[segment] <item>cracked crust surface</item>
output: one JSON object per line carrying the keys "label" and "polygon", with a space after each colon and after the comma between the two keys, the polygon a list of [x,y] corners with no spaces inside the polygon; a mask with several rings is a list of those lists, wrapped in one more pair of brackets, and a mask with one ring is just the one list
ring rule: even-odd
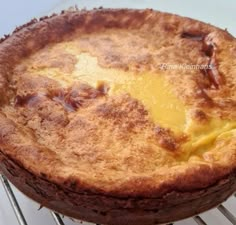
{"label": "cracked crust surface", "polygon": [[[59,186],[59,189],[96,196],[106,196],[110,198],[128,198],[147,199],[145,207],[153,204],[151,198],[160,199],[169,193],[195,193],[199,198],[198,190],[207,190],[211,193],[211,188],[218,185],[221,180],[226,180],[226,187],[230,187],[228,192],[221,195],[222,200],[236,190],[232,182],[235,178],[236,168],[236,95],[235,65],[236,39],[226,32],[201,22],[165,13],[148,10],[95,10],[93,11],[67,12],[61,15],[33,22],[19,29],[11,36],[2,41],[0,45],[0,83],[1,87],[0,142],[2,161],[7,158],[26,170],[37,179],[44,179]],[[75,82],[68,86],[66,78],[72,74],[77,62],[76,55],[85,52],[97,57],[100,67],[110,68],[139,73],[150,71],[154,74],[162,73],[172,87],[173,92],[188,109],[188,117],[200,125],[196,129],[191,127],[185,132],[177,133],[152,121],[144,104],[128,94],[110,96],[106,86],[102,85],[96,88],[82,82]],[[176,70],[162,69],[161,64],[174,65],[209,65],[208,69],[187,70],[182,68]],[[89,213],[85,219],[103,223],[102,217],[96,221],[96,214]],[[219,203],[214,200],[215,196],[213,193],[208,206],[201,207],[205,210]],[[221,128],[222,132],[214,134],[202,128],[208,126],[213,129]],[[215,137],[205,144],[202,131]],[[42,195],[38,201],[44,200],[49,207],[56,207]],[[187,197],[175,201],[180,205],[190,201]],[[196,142],[189,142],[191,132],[197,135]],[[145,224],[154,223],[149,211]],[[63,82],[53,77],[54,73],[62,74]],[[159,222],[168,222],[166,217],[161,214]],[[186,216],[193,215],[195,211],[184,210]],[[166,207],[174,205],[169,198],[166,202]],[[173,220],[185,217],[173,214]],[[10,164],[2,163],[3,172]],[[43,181],[40,185],[46,189],[47,185]],[[156,205],[150,208],[159,209],[160,207]],[[122,209],[115,204],[111,207]],[[137,213],[146,214],[138,209]],[[129,211],[128,216],[135,216]],[[106,201],[112,205],[112,200]],[[113,224],[119,224],[119,219]],[[22,184],[21,190],[25,190]],[[33,194],[33,198],[39,198]],[[132,211],[136,207],[132,205]],[[199,144],[198,139],[203,141]],[[195,206],[199,206],[199,201]]]}

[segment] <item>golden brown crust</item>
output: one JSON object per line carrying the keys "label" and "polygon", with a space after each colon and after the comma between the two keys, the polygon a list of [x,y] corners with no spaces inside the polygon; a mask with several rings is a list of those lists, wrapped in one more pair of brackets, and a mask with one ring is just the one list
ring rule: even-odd
{"label": "golden brown crust", "polygon": [[[188,197],[187,193],[209,188],[209,196],[216,197],[220,192],[215,193],[209,187],[219,184],[221,180],[230,177],[225,183],[227,187],[235,180],[236,164],[236,134],[232,131],[232,139],[215,140],[214,147],[208,151],[198,151],[188,154],[184,152],[182,145],[189,138],[183,134],[177,135],[167,129],[160,128],[151,121],[144,106],[129,95],[107,96],[105,87],[96,89],[78,82],[67,89],[56,80],[31,72],[40,68],[53,68],[66,74],[71,73],[76,62],[74,54],[64,53],[61,49],[56,56],[50,53],[51,44],[73,41],[73,38],[78,37],[79,48],[98,57],[100,66],[138,72],[147,71],[162,72],[173,86],[175,93],[188,107],[192,108],[191,117],[201,124],[206,124],[211,116],[222,119],[236,121],[236,80],[234,74],[235,69],[236,39],[226,32],[198,21],[152,10],[102,10],[66,12],[61,15],[34,21],[16,30],[14,34],[0,42],[0,83],[1,87],[0,146],[4,159],[11,159],[24,170],[37,177],[56,184],[60,190],[65,190],[77,193],[88,193],[93,195],[117,198],[161,198],[169,193],[186,193],[186,197],[181,204],[187,204],[192,197]],[[160,65],[164,63],[170,64],[206,64],[214,67],[203,71],[179,69],[178,73],[174,70],[161,70]],[[224,199],[235,190],[235,183],[230,191],[222,194],[220,200]],[[205,210],[220,202],[213,201],[200,209]],[[30,69],[21,60],[29,57]],[[149,207],[153,201],[147,200],[145,207]],[[154,223],[153,218],[146,219],[148,224]],[[8,163],[2,167],[5,174],[7,169]],[[184,212],[182,216],[173,216],[174,219],[184,218]],[[40,201],[44,198],[31,195]],[[185,216],[190,216],[191,212],[186,212]],[[167,222],[167,218],[158,222]],[[202,203],[196,201],[196,206]],[[50,208],[55,204],[48,204]],[[158,206],[152,206],[157,210]]]}

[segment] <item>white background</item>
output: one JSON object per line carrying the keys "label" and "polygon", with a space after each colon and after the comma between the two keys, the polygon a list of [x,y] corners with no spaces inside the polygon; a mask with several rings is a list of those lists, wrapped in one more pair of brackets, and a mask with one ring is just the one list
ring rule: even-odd
{"label": "white background", "polygon": [[[103,6],[104,7],[109,7],[150,8],[154,8],[160,10],[174,13],[198,19],[225,29],[226,28],[236,37],[236,0],[194,0],[124,0],[117,1],[105,0],[99,0],[95,1],[89,0],[39,0],[35,1],[31,0],[0,0],[0,36],[10,33],[18,26],[27,22],[34,17],[38,17],[49,14],[55,11],[58,12],[63,9],[67,8],[76,4],[80,8],[91,8]],[[27,221],[29,225],[54,225],[53,220],[48,210],[44,209],[37,211],[39,205],[33,202],[14,189],[17,197],[25,215]],[[13,212],[8,201],[3,188],[0,183],[0,225],[16,225],[18,224]],[[231,225],[219,212],[216,208],[201,215],[209,225]],[[236,215],[236,198],[233,197],[223,204],[232,212]],[[196,224],[192,219],[188,219],[174,224],[178,225],[192,225]],[[69,225],[75,224],[67,218],[63,220]],[[88,225],[90,223],[83,223],[84,225]]]}

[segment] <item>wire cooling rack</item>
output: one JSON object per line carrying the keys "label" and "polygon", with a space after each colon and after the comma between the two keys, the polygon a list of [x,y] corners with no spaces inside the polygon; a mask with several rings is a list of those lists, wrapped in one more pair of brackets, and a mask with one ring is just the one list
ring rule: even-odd
{"label": "wire cooling rack", "polygon": [[[0,179],[4,188],[11,205],[16,217],[19,224],[20,225],[29,225],[26,220],[21,208],[17,200],[13,190],[9,182],[4,176],[0,174]],[[230,222],[234,225],[236,225],[236,218],[225,206],[221,205],[220,204],[217,208],[222,215],[223,216]],[[51,211],[50,212],[54,220],[56,225],[66,225],[66,224],[63,220],[63,216],[55,212]],[[206,225],[207,225],[207,223],[201,216],[197,215],[197,216],[192,217],[193,223],[191,224]],[[236,194],[234,194],[234,197],[236,197]],[[171,224],[167,224],[169,225],[173,225],[173,223]],[[95,224],[98,225],[100,224]]]}

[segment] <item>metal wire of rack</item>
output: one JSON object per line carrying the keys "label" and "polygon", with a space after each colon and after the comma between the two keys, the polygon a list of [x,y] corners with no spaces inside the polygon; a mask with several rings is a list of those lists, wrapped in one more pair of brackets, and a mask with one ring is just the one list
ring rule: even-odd
{"label": "metal wire of rack", "polygon": [[[11,187],[9,182],[4,176],[0,174],[0,179],[4,188],[11,205],[16,217],[19,224],[20,225],[28,225],[27,221],[26,220],[19,204]],[[226,219],[234,225],[236,225],[236,217],[226,208],[222,205],[219,205],[217,208]],[[55,212],[51,211],[51,214],[54,220],[56,225],[65,225],[61,215]],[[194,220],[195,224],[202,225],[207,225],[207,224],[203,219],[203,218],[198,215],[193,217],[193,222]],[[173,225],[173,223],[169,224],[166,225]],[[236,194],[234,194],[234,197],[236,197]],[[95,225],[99,225],[101,224],[97,224]]]}

